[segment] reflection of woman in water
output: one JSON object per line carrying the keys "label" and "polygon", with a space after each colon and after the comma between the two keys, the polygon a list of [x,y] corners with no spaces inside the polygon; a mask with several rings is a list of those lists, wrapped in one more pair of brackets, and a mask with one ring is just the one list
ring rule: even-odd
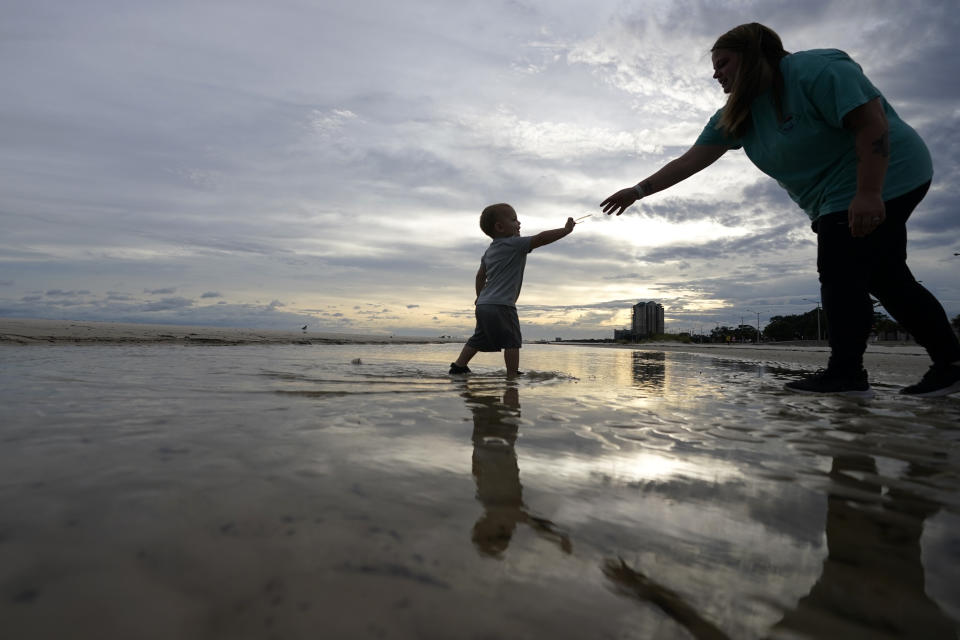
{"label": "reflection of woman in water", "polygon": [[567,535],[557,531],[552,522],[528,513],[523,502],[518,463],[514,446],[518,435],[518,428],[514,419],[520,416],[518,390],[516,386],[510,386],[505,390],[502,403],[498,397],[472,395],[469,390],[463,394],[473,414],[474,427],[472,436],[473,446],[472,470],[477,488],[476,496],[484,508],[484,512],[473,527],[472,541],[482,554],[497,557],[506,550],[518,523],[526,524],[540,535],[557,543],[565,553],[571,553],[571,545]]}
{"label": "reflection of woman in water", "polygon": [[[825,528],[828,550],[820,577],[807,595],[772,628],[769,638],[831,638],[874,640],[885,638],[914,638],[926,640],[956,640],[959,628],[926,593],[920,542],[925,521],[939,510],[939,504],[901,488],[904,483],[898,482],[882,496],[879,482],[856,479],[855,473],[877,478],[876,460],[866,455],[847,455],[834,457],[831,475],[834,485],[829,495]],[[622,559],[607,559],[603,566],[604,573],[620,591],[641,601],[655,604],[699,640],[721,640],[729,636],[704,617],[679,594],[629,566]],[[910,464],[906,479],[915,480],[932,475],[933,470]]]}
{"label": "reflection of woman in water", "polygon": [[[798,634],[819,638],[915,638],[927,640],[957,639],[958,628],[925,592],[925,578],[921,552],[921,539],[925,520],[938,512],[939,504],[904,489],[904,482],[894,483],[883,496],[881,484],[875,480],[859,480],[854,474],[878,478],[875,459],[864,455],[846,455],[834,457],[831,473],[834,489],[829,493],[826,526],[828,552],[820,578],[810,591],[774,628],[773,638],[792,638]],[[907,480],[917,480],[933,474],[933,470],[911,464],[906,473]]]}

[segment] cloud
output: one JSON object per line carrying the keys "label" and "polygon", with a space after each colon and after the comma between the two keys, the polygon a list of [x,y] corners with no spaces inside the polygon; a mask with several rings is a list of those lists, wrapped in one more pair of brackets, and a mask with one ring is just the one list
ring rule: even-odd
{"label": "cloud", "polygon": [[185,308],[193,306],[194,302],[190,299],[179,297],[173,297],[169,298],[165,298],[159,301],[148,303],[142,306],[143,310],[148,312],[157,311],[166,311]]}
{"label": "cloud", "polygon": [[45,291],[45,295],[49,297],[75,297],[82,296],[91,294],[89,290],[83,290],[73,291],[75,290],[66,291],[58,289],[54,289]]}
{"label": "cloud", "polygon": [[662,144],[651,142],[652,137],[649,131],[630,132],[616,129],[580,126],[574,123],[541,121],[535,122],[522,119],[502,105],[494,113],[486,112],[463,117],[460,124],[478,141],[490,145],[504,153],[527,155],[546,160],[561,160],[605,153],[628,153],[633,154],[656,153],[662,150]]}

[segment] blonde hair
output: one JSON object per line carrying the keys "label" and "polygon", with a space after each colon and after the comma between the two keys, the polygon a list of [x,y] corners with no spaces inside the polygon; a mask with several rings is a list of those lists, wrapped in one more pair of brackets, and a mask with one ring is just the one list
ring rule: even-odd
{"label": "blonde hair", "polygon": [[495,238],[495,224],[499,221],[502,216],[514,213],[514,209],[508,204],[502,203],[486,206],[482,212],[480,218],[480,226],[484,233],[492,238]]}
{"label": "blonde hair", "polygon": [[742,138],[749,125],[750,107],[755,98],[768,88],[772,90],[777,117],[782,120],[783,79],[778,62],[790,52],[784,50],[780,37],[772,29],[755,22],[737,26],[718,38],[710,52],[722,49],[739,53],[741,58],[738,72],[718,125],[725,134]]}

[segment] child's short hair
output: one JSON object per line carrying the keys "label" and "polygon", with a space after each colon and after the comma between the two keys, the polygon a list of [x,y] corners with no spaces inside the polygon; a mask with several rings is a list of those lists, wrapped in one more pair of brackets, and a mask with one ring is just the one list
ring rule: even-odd
{"label": "child's short hair", "polygon": [[495,225],[501,216],[515,212],[509,204],[501,203],[486,206],[482,212],[480,218],[480,226],[483,232],[492,238],[495,238]]}

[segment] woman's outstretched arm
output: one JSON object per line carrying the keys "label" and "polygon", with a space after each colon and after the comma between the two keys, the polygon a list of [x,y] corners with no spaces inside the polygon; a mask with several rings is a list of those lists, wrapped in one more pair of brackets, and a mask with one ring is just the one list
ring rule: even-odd
{"label": "woman's outstretched arm", "polygon": [[604,213],[609,214],[614,212],[618,215],[640,198],[663,190],[689,177],[712,164],[726,152],[727,147],[720,145],[694,145],[684,154],[668,163],[654,174],[643,180],[634,187],[628,187],[617,192],[605,199],[600,205]]}

